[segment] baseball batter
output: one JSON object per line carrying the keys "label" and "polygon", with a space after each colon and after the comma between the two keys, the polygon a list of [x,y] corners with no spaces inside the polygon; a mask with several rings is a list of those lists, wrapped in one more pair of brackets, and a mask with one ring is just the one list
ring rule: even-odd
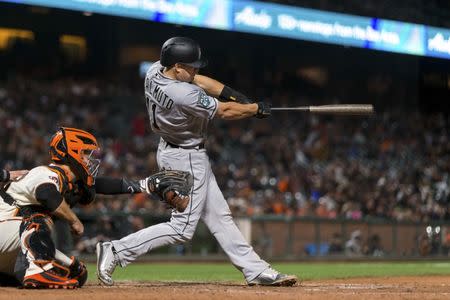
{"label": "baseball batter", "polygon": [[[207,62],[202,58],[200,47],[194,40],[183,37],[175,37],[166,41],[162,47],[160,62],[154,63],[147,73],[145,81],[145,96],[152,130],[161,137],[157,153],[157,161],[160,169],[179,169],[191,173],[194,179],[190,204],[184,213],[173,211],[170,221],[149,227],[118,240],[97,244],[97,271],[99,280],[104,284],[113,285],[112,274],[117,264],[124,267],[152,249],[166,245],[189,241],[193,235],[199,220],[202,219],[230,259],[233,265],[243,272],[244,277],[249,285],[279,285],[290,286],[296,283],[297,276],[282,274],[271,268],[269,264],[260,258],[246,241],[234,222],[228,205],[218,186],[210,165],[209,158],[204,147],[208,123],[214,118],[234,120],[252,117],[264,118],[270,116],[270,106],[262,102],[258,103],[243,104],[237,102],[248,102],[240,93],[212,79],[197,75],[199,68],[204,67]],[[234,101],[220,102],[214,97]]]}

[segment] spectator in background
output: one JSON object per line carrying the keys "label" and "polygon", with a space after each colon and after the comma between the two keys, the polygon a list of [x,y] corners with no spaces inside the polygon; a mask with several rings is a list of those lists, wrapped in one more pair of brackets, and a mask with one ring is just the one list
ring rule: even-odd
{"label": "spectator in background", "polygon": [[[217,179],[232,210],[240,215],[254,216],[265,214],[291,215],[362,220],[369,217],[390,220],[417,221],[450,219],[450,168],[448,118],[444,114],[428,115],[413,113],[404,114],[390,108],[388,112],[382,113],[370,119],[358,118],[307,117],[299,119],[293,114],[284,114],[259,124],[250,120],[233,124],[216,122],[207,146],[211,153],[213,171],[218,174]],[[111,84],[98,79],[77,79],[37,80],[18,77],[0,85],[0,167],[8,169],[23,169],[46,163],[46,133],[54,130],[57,124],[75,125],[90,129],[105,137],[103,141],[102,173],[114,176],[139,177],[156,171],[155,153],[151,151],[156,147],[158,140],[154,134],[142,139],[148,125],[145,114],[131,111],[136,108],[142,109],[139,95],[133,95],[130,88],[122,84]],[[130,198],[107,199],[98,197],[98,209],[105,213],[122,210],[133,212],[143,209]],[[298,96],[294,90],[283,89],[282,102],[300,104],[308,100]],[[380,96],[390,98],[383,91],[408,87],[388,81],[388,87],[380,90]],[[156,213],[168,213],[152,202],[144,208]],[[324,96],[317,99],[318,105],[333,100]],[[274,131],[273,128],[290,128],[290,131]],[[271,90],[281,88],[271,85]]]}
{"label": "spectator in background", "polygon": [[381,240],[379,235],[377,234],[373,234],[368,238],[367,245],[365,245],[365,247],[364,254],[369,256],[378,257],[384,256],[384,251],[381,244]]}
{"label": "spectator in background", "polygon": [[431,253],[432,247],[432,242],[428,235],[425,233],[424,233],[420,235],[418,240],[419,244],[419,252],[420,256],[427,256]]}
{"label": "spectator in background", "polygon": [[333,235],[329,245],[328,253],[331,255],[336,255],[343,254],[344,250],[344,246],[342,237],[340,233],[335,232]]}
{"label": "spectator in background", "polygon": [[360,230],[356,230],[351,233],[351,235],[350,239],[346,242],[345,247],[345,252],[346,256],[353,257],[357,257],[362,256],[363,252],[362,241],[362,235]]}

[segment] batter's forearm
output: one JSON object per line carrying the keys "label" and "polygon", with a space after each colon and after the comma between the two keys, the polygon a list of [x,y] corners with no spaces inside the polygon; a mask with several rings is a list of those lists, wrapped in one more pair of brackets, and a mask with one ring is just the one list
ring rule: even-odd
{"label": "batter's forearm", "polygon": [[230,120],[237,120],[255,116],[258,111],[258,106],[256,103],[248,104],[242,104],[234,102],[224,102],[226,103],[219,102],[219,106],[216,115],[217,116],[223,119]]}

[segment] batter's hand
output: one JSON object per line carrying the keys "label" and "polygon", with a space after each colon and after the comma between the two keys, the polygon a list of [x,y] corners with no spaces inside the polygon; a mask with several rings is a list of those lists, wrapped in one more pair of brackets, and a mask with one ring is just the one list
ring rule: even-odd
{"label": "batter's hand", "polygon": [[257,112],[255,116],[256,118],[260,118],[260,119],[269,117],[271,114],[271,104],[266,103],[262,102],[258,102],[258,108]]}

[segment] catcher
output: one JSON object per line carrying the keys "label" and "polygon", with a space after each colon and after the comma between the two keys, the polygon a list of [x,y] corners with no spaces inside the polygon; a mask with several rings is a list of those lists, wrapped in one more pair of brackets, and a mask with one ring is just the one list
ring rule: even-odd
{"label": "catcher", "polygon": [[189,201],[188,195],[192,186],[192,179],[190,173],[175,171],[163,171],[141,180],[137,181],[107,177],[97,177],[100,161],[94,158],[99,149],[96,138],[92,134],[79,129],[62,127],[53,136],[50,143],[50,155],[53,163],[47,166],[39,166],[33,169],[24,177],[7,185],[1,195],[3,199],[0,203],[0,220],[5,220],[9,217],[22,217],[19,232],[22,255],[19,254],[14,271],[22,281],[23,287],[28,288],[76,288],[83,285],[87,278],[87,270],[83,263],[74,258],[69,258],[55,249],[51,236],[53,223],[51,217],[55,216],[68,222],[74,234],[83,235],[84,228],[81,222],[70,208],[77,204],[88,205],[95,199],[96,193],[107,195],[144,192],[156,194],[165,203],[179,211],[184,211]]}

